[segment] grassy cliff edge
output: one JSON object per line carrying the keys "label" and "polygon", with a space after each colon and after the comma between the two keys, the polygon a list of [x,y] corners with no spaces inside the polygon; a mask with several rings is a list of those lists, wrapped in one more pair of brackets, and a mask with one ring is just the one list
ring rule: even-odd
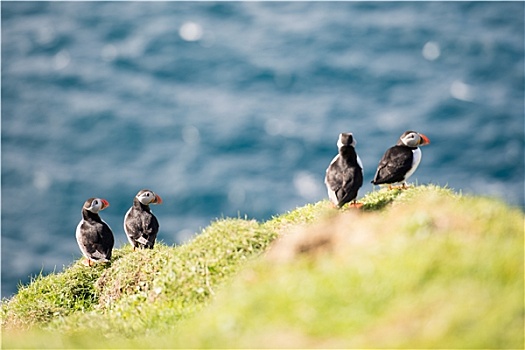
{"label": "grassy cliff edge", "polygon": [[363,208],[336,210],[326,201],[304,206],[262,223],[241,218],[217,220],[188,242],[179,246],[158,245],[154,250],[134,252],[128,247],[115,250],[111,264],[87,268],[77,261],[59,273],[36,277],[11,299],[2,301],[2,345],[6,348],[121,348],[282,347],[293,348],[317,347],[500,348],[523,348],[524,310],[523,294],[524,222],[523,212],[495,199],[463,196],[433,184],[401,190],[371,192],[362,198]]}

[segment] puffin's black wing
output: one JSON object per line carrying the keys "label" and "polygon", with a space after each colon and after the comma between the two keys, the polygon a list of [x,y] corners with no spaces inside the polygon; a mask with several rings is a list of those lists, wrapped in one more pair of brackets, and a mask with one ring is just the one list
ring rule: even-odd
{"label": "puffin's black wing", "polygon": [[344,181],[343,169],[342,169],[340,157],[337,158],[332,162],[327,170],[325,182],[329,187],[336,195],[339,200],[339,192],[341,191]]}
{"label": "puffin's black wing", "polygon": [[338,201],[338,206],[340,207],[356,198],[359,189],[362,185],[363,181],[363,176],[362,169],[358,166],[350,166],[343,164],[343,160],[339,156],[329,167],[326,174],[326,182],[329,187],[335,194]]}
{"label": "puffin's black wing", "polygon": [[141,237],[141,219],[139,215],[133,207],[132,207],[126,215],[124,224],[125,232],[129,239],[135,244],[133,244],[135,247],[136,240]]}
{"label": "puffin's black wing", "polygon": [[411,169],[413,160],[413,153],[411,148],[404,146],[393,146],[386,151],[379,163],[374,179],[372,183],[376,185],[381,184],[389,184],[404,181],[405,174]]}
{"label": "puffin's black wing", "polygon": [[91,223],[84,221],[80,228],[82,233],[79,238],[79,244],[83,247],[89,258],[96,260],[103,260],[105,259],[110,260],[112,255],[112,251],[114,244],[114,237],[112,232],[108,225],[104,222]]}
{"label": "puffin's black wing", "polygon": [[159,224],[157,219],[151,212],[150,214],[145,222],[144,221],[145,227],[145,233],[147,236],[146,238],[148,241],[147,247],[151,249],[154,247],[155,242],[159,228]]}
{"label": "puffin's black wing", "polygon": [[159,228],[159,223],[155,216],[150,212],[136,210],[133,207],[126,219],[125,224],[125,229],[127,234],[134,243],[134,247],[140,247],[153,248]]}
{"label": "puffin's black wing", "polygon": [[351,167],[347,169],[344,174],[344,181],[340,190],[337,194],[337,198],[340,200],[338,206],[341,207],[345,204],[353,200],[357,197],[358,191],[361,187],[363,183],[363,177],[362,168],[355,166],[357,167]]}

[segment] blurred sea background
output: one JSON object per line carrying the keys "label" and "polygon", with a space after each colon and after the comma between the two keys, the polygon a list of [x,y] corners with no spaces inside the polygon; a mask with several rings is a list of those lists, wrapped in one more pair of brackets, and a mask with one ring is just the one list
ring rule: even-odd
{"label": "blurred sea background", "polygon": [[432,143],[422,149],[424,159],[410,182],[443,184],[463,193],[495,196],[524,208],[524,2],[1,2],[2,55],[1,126],[2,186],[1,229],[2,297],[8,297],[16,291],[18,283],[28,283],[30,275],[60,271],[81,256],[74,235],[84,200],[94,196],[107,199],[112,205],[100,215],[113,228],[117,248],[127,243],[121,222],[137,191],[148,187],[162,196],[164,203],[153,208],[161,224],[159,239],[170,245],[187,241],[218,217],[246,217],[263,221],[283,212],[327,197],[323,181],[326,167],[337,152],[336,144],[339,132],[354,132],[366,177],[360,196],[374,189],[370,183],[381,155],[409,128],[426,134]]}

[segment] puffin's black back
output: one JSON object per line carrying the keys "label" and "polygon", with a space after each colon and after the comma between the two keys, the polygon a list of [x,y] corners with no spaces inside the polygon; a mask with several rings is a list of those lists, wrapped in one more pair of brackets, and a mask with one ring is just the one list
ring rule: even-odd
{"label": "puffin's black back", "polygon": [[[114,246],[114,236],[109,226],[101,219],[99,215],[91,212],[83,208],[82,214],[84,219],[80,227],[81,236],[78,239],[79,246],[81,244],[88,255],[89,258],[93,260],[100,260],[103,258],[110,260],[112,255],[112,250]],[[99,254],[103,254],[102,258]]]}
{"label": "puffin's black back", "polygon": [[363,183],[363,174],[362,169],[359,165],[357,158],[357,154],[354,147],[349,145],[340,147],[339,155],[329,167],[327,171],[325,180],[327,184],[337,197],[338,203],[337,205],[340,207],[356,198],[359,190]]}
{"label": "puffin's black back", "polygon": [[416,148],[414,148],[403,145],[397,145],[388,149],[383,156],[379,163],[374,179],[372,183],[376,185],[381,184],[390,184],[404,181],[405,174],[411,169],[413,160],[413,154],[412,150]]}
{"label": "puffin's black back", "polygon": [[[129,213],[126,217],[125,224],[126,232],[134,247],[139,248],[146,248],[153,249],[160,226],[157,219],[153,214],[148,206],[143,204],[135,197],[133,205]],[[140,241],[144,242],[146,243],[141,243]]]}

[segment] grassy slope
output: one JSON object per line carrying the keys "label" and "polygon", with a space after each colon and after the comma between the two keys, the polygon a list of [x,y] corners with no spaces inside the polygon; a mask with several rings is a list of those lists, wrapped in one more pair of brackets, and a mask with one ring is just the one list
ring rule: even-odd
{"label": "grassy slope", "polygon": [[152,251],[132,252],[129,248],[117,249],[111,265],[88,269],[77,262],[60,273],[38,278],[2,306],[3,346],[46,348],[101,347],[389,347],[468,347],[523,348],[523,213],[493,199],[463,197],[436,186],[419,186],[406,191],[376,191],[363,197],[364,211],[347,210],[339,214],[325,201],[299,208],[264,223],[239,219],[217,220],[187,244],[175,247],[160,245]]}

